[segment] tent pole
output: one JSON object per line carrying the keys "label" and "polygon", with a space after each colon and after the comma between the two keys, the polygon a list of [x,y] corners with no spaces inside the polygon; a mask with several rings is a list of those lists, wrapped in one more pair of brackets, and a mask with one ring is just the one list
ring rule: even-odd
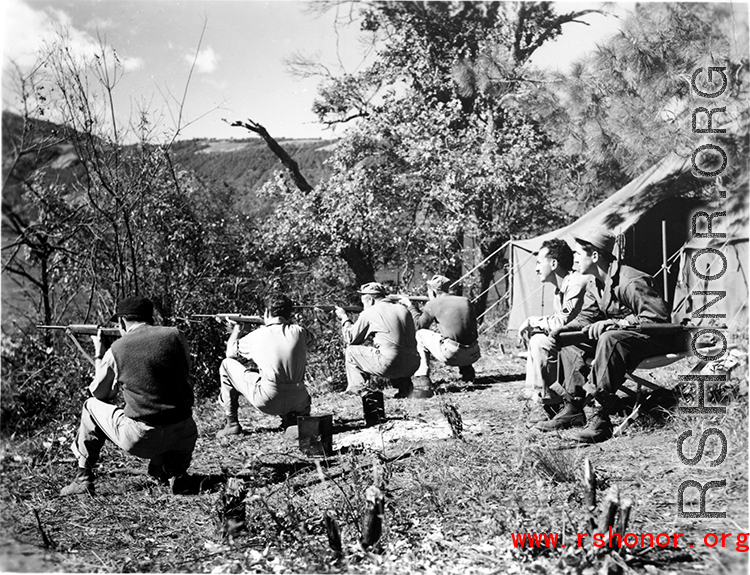
{"label": "tent pole", "polygon": [[507,291],[508,295],[508,316],[511,312],[515,304],[514,300],[515,294],[514,286],[515,284],[515,276],[514,269],[515,261],[512,241],[509,240],[510,245],[509,250],[509,272],[508,287]]}
{"label": "tent pole", "polygon": [[662,232],[662,246],[663,268],[663,287],[664,301],[667,302],[669,301],[668,294],[668,267],[667,246],[666,225],[666,221],[662,220],[661,224]]}

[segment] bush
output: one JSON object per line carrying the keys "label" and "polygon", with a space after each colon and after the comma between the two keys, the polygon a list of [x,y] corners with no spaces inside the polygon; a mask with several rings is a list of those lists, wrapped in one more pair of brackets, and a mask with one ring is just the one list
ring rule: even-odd
{"label": "bush", "polygon": [[55,421],[69,419],[73,413],[77,419],[82,403],[89,394],[87,389],[92,373],[92,368],[78,352],[62,341],[55,341],[51,347],[44,347],[41,338],[20,334],[2,337],[2,403],[0,415],[0,430],[4,434],[29,433]]}

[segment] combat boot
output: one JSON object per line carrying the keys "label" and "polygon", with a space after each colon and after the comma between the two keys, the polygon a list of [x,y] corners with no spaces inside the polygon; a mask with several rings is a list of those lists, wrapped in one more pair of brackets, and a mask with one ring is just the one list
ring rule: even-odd
{"label": "combat boot", "polygon": [[391,385],[395,386],[399,390],[393,397],[397,399],[402,399],[412,397],[414,386],[411,377],[406,377],[404,378],[399,378],[391,380]]}
{"label": "combat boot", "polygon": [[166,472],[162,463],[157,463],[150,459],[149,462],[147,472],[149,476],[155,479],[157,483],[164,486],[169,484],[169,476],[167,472]]}
{"label": "combat boot", "polygon": [[571,403],[566,403],[563,409],[549,421],[541,421],[534,426],[541,431],[549,431],[567,429],[574,427],[583,427],[586,423],[586,417],[581,406]]}
{"label": "combat boot", "polygon": [[186,472],[170,478],[169,480],[169,484],[171,491],[174,495],[186,495],[196,493],[191,475]]}
{"label": "combat boot", "polygon": [[600,411],[593,415],[588,424],[584,429],[578,430],[572,433],[570,438],[575,441],[588,444],[604,442],[611,438],[613,434],[612,424],[609,415]]}
{"label": "combat boot", "polygon": [[241,435],[243,431],[239,423],[237,414],[232,415],[228,414],[226,417],[226,422],[224,428],[217,432],[216,437],[218,439],[224,437],[235,435]]}
{"label": "combat boot", "polygon": [[88,468],[78,468],[76,475],[72,482],[60,491],[60,496],[82,495],[86,494],[91,496],[95,495],[94,484],[94,475],[92,470]]}
{"label": "combat boot", "polygon": [[472,365],[465,366],[460,366],[459,369],[461,376],[462,381],[467,382],[474,382],[475,378],[475,371]]}

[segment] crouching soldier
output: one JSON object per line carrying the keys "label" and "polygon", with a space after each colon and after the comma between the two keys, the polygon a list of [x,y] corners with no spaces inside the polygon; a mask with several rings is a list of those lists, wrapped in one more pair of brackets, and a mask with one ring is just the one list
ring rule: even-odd
{"label": "crouching soldier", "polygon": [[[408,297],[402,297],[399,302],[407,307],[413,317],[417,329],[416,336],[420,358],[420,365],[413,379],[415,396],[428,397],[433,395],[432,383],[429,377],[431,356],[446,365],[458,367],[463,381],[473,382],[475,377],[473,365],[481,356],[478,340],[477,320],[474,308],[469,299],[465,297],[449,294],[450,280],[443,275],[435,275],[426,283],[429,300],[425,305],[421,313]],[[437,325],[438,331],[429,330],[434,321]]]}
{"label": "crouching soldier", "polygon": [[[84,403],[79,428],[72,449],[78,461],[78,472],[72,483],[62,489],[60,495],[94,494],[94,469],[107,438],[129,454],[149,460],[148,473],[162,483],[169,483],[174,493],[188,492],[190,481],[187,472],[198,435],[196,425],[192,417],[193,391],[190,382],[190,363],[188,345],[185,337],[177,328],[153,326],[153,304],[146,298],[135,296],[119,300],[112,322],[117,321],[122,336],[107,349],[102,337],[92,336],[95,349],[95,376],[89,388],[92,396]],[[117,407],[113,402],[121,389],[126,407]]]}
{"label": "crouching soldier", "polygon": [[[304,382],[308,352],[314,344],[314,335],[304,327],[291,323],[293,303],[286,295],[275,295],[268,300],[264,314],[264,325],[240,338],[240,324],[230,320],[226,320],[233,328],[226,347],[226,357],[220,365],[220,399],[226,418],[225,427],[217,433],[217,438],[243,433],[238,418],[239,395],[244,396],[252,406],[262,413],[280,416],[282,429],[296,424],[298,416],[310,415],[311,399]],[[253,361],[257,368],[247,368],[240,362],[240,358]]]}
{"label": "crouching soldier", "polygon": [[410,392],[411,377],[419,366],[419,358],[415,336],[416,329],[412,317],[406,309],[397,302],[386,298],[386,289],[381,283],[371,282],[361,286],[359,291],[363,308],[356,322],[352,322],[342,307],[336,307],[334,311],[342,323],[342,335],[346,345],[345,358],[347,385],[346,392],[362,396],[366,402],[371,395],[383,397],[372,381],[372,376],[377,376],[394,381],[401,386],[401,393],[407,396]]}

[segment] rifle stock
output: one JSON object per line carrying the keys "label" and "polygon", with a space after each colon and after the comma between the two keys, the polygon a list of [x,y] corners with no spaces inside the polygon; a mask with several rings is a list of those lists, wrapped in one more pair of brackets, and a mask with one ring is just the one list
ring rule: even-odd
{"label": "rifle stock", "polygon": [[208,317],[225,319],[239,323],[248,323],[260,325],[264,325],[264,318],[259,316],[247,315],[236,313],[219,313],[215,314],[193,314],[193,317],[208,318]]}
{"label": "rifle stock", "polygon": [[36,327],[40,329],[61,330],[68,330],[74,334],[87,335],[97,335],[101,329],[102,335],[114,337],[120,337],[122,332],[117,328],[103,328],[94,324],[72,324],[67,326],[51,325],[39,325]]}

